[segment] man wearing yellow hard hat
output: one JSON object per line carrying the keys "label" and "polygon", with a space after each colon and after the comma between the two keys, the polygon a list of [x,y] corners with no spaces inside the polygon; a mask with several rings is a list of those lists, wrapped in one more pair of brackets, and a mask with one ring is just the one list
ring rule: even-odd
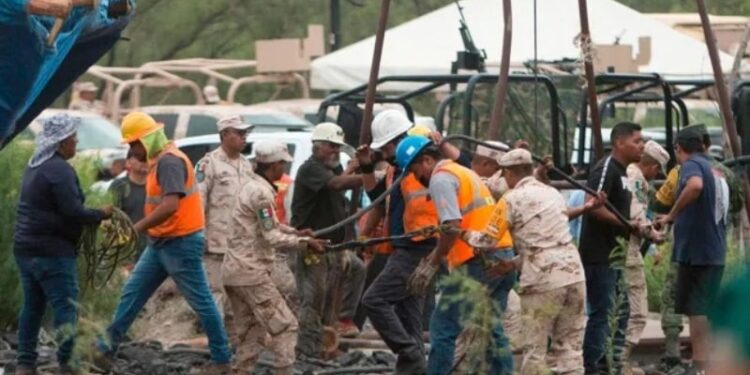
{"label": "man wearing yellow hard hat", "polygon": [[111,367],[118,345],[124,340],[128,330],[149,298],[168,277],[172,278],[197,315],[208,337],[212,363],[204,368],[203,374],[229,374],[231,354],[220,314],[212,297],[203,264],[204,236],[204,222],[203,209],[193,166],[189,158],[167,139],[162,126],[147,114],[135,111],[123,119],[121,129],[123,142],[129,145],[131,153],[140,161],[149,163],[149,171],[146,183],[146,203],[144,209],[145,217],[133,225],[138,233],[148,233],[148,246],[138,261],[132,274],[125,284],[113,321],[107,329],[106,338],[101,338],[97,343],[98,354],[96,364],[104,369]]}

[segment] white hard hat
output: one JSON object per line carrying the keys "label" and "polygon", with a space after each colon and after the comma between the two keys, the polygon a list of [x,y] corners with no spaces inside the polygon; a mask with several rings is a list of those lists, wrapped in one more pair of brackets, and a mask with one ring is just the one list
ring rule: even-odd
{"label": "white hard hat", "polygon": [[371,149],[378,150],[399,136],[407,132],[413,125],[406,115],[400,111],[393,109],[388,109],[377,114],[374,119],[371,128],[373,141],[370,145]]}
{"label": "white hard hat", "polygon": [[341,145],[345,145],[344,138],[344,133],[342,128],[335,124],[330,122],[325,122],[317,125],[313,130],[312,137],[312,141],[323,141]]}

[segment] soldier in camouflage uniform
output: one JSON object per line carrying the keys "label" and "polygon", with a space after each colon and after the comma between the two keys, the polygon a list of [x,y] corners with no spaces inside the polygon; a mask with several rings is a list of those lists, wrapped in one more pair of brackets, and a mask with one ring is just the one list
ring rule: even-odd
{"label": "soldier in camouflage uniform", "polygon": [[232,344],[236,346],[236,338],[233,327],[233,314],[227,305],[223,291],[220,270],[224,255],[227,251],[231,216],[240,189],[254,175],[252,164],[243,157],[241,153],[245,146],[247,132],[251,130],[252,125],[244,123],[239,116],[229,116],[218,121],[217,126],[219,130],[221,146],[205,155],[196,165],[196,178],[204,207],[206,219],[206,251],[204,257],[204,263],[209,281],[217,306],[224,314],[226,329]]}
{"label": "soldier in camouflage uniform", "polygon": [[[523,149],[516,149],[504,155],[500,161],[510,189],[497,204],[494,214],[504,216],[519,256],[510,261],[499,260],[489,273],[497,275],[516,269],[521,271],[520,292],[524,328],[522,374],[545,374],[550,370],[562,374],[584,374],[582,347],[585,321],[584,308],[586,298],[585,277],[579,255],[568,229],[569,217],[579,215],[596,207],[597,200],[591,200],[583,207],[569,210],[563,197],[559,192],[534,178],[531,154]],[[504,229],[496,226],[499,221],[492,220],[485,236],[487,245],[492,244]],[[472,244],[482,248],[477,242],[470,240]]]}
{"label": "soldier in camouflage uniform", "polygon": [[299,326],[296,317],[286,302],[272,276],[277,249],[324,251],[323,242],[309,238],[310,231],[299,231],[278,222],[275,212],[275,188],[272,181],[277,180],[285,170],[286,163],[292,161],[285,145],[277,142],[258,142],[255,146],[256,160],[258,164],[257,173],[250,176],[249,180],[240,190],[236,205],[231,215],[231,236],[228,241],[228,248],[222,268],[222,276],[225,289],[236,317],[235,325],[239,343],[233,370],[233,374],[246,374],[252,371],[262,351],[265,347],[275,354],[277,374],[292,374]]}
{"label": "soldier in camouflage uniform", "polygon": [[640,233],[631,235],[628,246],[628,252],[626,258],[624,275],[628,285],[628,301],[630,309],[629,318],[627,325],[625,350],[619,360],[624,364],[623,371],[625,375],[643,373],[639,369],[631,367],[629,361],[631,351],[638,343],[646,325],[648,311],[647,294],[644,265],[641,249],[645,238],[657,243],[663,241],[663,235],[652,228],[650,219],[647,217],[650,183],[660,172],[664,171],[669,160],[669,154],[664,148],[654,141],[650,141],[645,144],[643,157],[639,163],[630,164],[627,168],[627,173],[631,192],[633,192],[630,211],[630,219],[641,228]]}

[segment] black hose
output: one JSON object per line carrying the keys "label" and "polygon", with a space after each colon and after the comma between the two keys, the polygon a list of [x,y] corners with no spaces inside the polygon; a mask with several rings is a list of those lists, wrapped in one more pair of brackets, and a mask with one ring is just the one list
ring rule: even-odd
{"label": "black hose", "polygon": [[[464,135],[451,135],[444,138],[442,142],[447,142],[453,140],[461,140],[481,145],[493,149],[506,152],[510,151],[512,149],[483,141]],[[589,187],[579,182],[561,170],[554,166],[549,169],[559,175],[574,186],[593,196],[597,196],[597,192]],[[612,205],[610,201],[605,201],[604,206],[616,216],[619,221],[627,228],[631,228],[629,220]],[[540,163],[544,163],[544,159],[538,156],[532,154],[532,159]]]}
{"label": "black hose", "polygon": [[337,223],[328,227],[317,230],[313,234],[315,238],[332,232],[347,225],[356,221],[365,214],[384,201],[387,196],[391,193],[394,188],[399,186],[401,181],[406,175],[408,171],[406,170],[393,181],[390,187],[377,198],[367,207],[360,210],[356,213]]}
{"label": "black hose", "polygon": [[[317,237],[330,233],[351,223],[356,221],[372,209],[384,201],[385,199],[407,174],[409,170],[404,170],[392,183],[390,187],[373,201],[368,207],[362,209],[356,213],[333,225],[316,231],[312,234]],[[449,135],[444,138],[442,142],[447,142],[453,140],[461,140],[481,145],[493,149],[505,152],[512,150],[509,147],[505,147],[479,140],[475,138],[464,135]],[[585,185],[579,182],[553,165],[550,170],[556,173],[574,186],[582,190],[591,195],[596,196],[597,192]],[[621,223],[627,228],[631,228],[630,221],[612,205],[609,201],[605,201],[604,206],[614,214]],[[540,163],[544,163],[543,158],[532,154],[532,159]]]}

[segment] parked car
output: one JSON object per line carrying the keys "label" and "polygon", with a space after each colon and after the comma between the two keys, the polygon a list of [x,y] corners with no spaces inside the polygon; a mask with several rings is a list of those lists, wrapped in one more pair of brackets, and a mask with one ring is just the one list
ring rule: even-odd
{"label": "parked car", "polygon": [[[272,140],[286,143],[290,154],[293,158],[293,162],[288,164],[286,174],[293,179],[294,179],[300,166],[312,155],[312,144],[311,137],[312,133],[308,131],[294,132],[262,133],[256,133],[254,131],[247,135],[247,145],[242,154],[251,160],[254,156],[252,150],[254,143],[261,140]],[[195,165],[205,154],[220,146],[220,142],[218,134],[186,138],[174,141],[178,148],[185,153]],[[291,201],[293,196],[294,186],[294,181],[289,185],[283,203],[285,213],[291,213]],[[346,166],[351,158],[354,150],[348,147],[341,150],[340,159],[342,165]]]}
{"label": "parked car", "polygon": [[216,124],[219,119],[229,115],[238,115],[255,126],[253,133],[263,133],[310,130],[313,126],[311,122],[286,112],[274,109],[264,108],[254,108],[238,105],[170,105],[168,106],[151,106],[140,108],[140,110],[150,115],[157,121],[164,124],[167,137],[175,140],[190,137],[216,134],[218,130]]}

